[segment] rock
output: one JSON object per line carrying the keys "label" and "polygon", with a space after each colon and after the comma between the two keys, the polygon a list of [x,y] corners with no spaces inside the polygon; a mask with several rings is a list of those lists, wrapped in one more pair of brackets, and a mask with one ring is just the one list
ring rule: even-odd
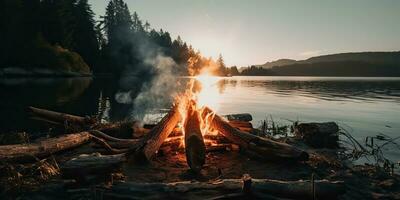
{"label": "rock", "polygon": [[299,124],[294,127],[294,134],[299,137],[303,139],[306,144],[312,147],[317,148],[337,148],[339,139],[338,133],[339,129],[338,125],[334,122],[327,122],[323,123],[303,123]]}
{"label": "rock", "polygon": [[222,116],[229,120],[230,121],[239,121],[248,122],[252,121],[252,117],[251,114],[247,113],[243,113],[239,114],[232,114]]}

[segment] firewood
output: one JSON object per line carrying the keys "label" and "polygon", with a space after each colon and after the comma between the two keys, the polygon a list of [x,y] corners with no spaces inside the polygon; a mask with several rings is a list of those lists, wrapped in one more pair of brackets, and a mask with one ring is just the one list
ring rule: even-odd
{"label": "firewood", "polygon": [[[229,140],[233,143],[239,145],[241,149],[245,151],[251,151],[255,152],[264,158],[269,160],[276,159],[283,159],[304,160],[308,160],[308,155],[306,152],[299,149],[294,146],[285,143],[279,142],[266,138],[264,138],[254,135],[243,132],[233,127],[219,116],[215,114],[215,115],[211,122],[211,128],[217,130]],[[205,108],[203,112],[203,117],[212,112],[209,108]]]}
{"label": "firewood", "polygon": [[33,115],[37,117],[45,119],[52,122],[57,123],[64,124],[65,122],[69,122],[77,125],[86,126],[90,124],[94,124],[96,121],[92,119],[73,115],[58,112],[32,107],[28,107],[28,109],[31,113]]}
{"label": "firewood", "polygon": [[114,142],[119,143],[119,142],[122,143],[136,143],[140,140],[138,139],[124,139],[113,137],[98,130],[91,130],[93,131],[89,131],[91,135],[93,135],[97,137],[105,139],[105,140]]}
{"label": "firewood", "polygon": [[48,123],[49,124],[61,127],[65,127],[66,124],[72,127],[74,132],[93,130],[98,130],[107,134],[121,138],[137,138],[141,137],[151,130],[144,128],[140,127],[138,121],[132,121],[108,123],[98,123],[96,119],[87,117],[83,117],[70,114],[63,113],[32,107],[28,107],[28,109],[32,115],[31,119],[32,119]]}
{"label": "firewood", "polygon": [[315,197],[318,199],[337,199],[338,196],[344,194],[345,188],[344,183],[339,181],[317,180],[313,182],[307,180],[291,181],[284,181],[268,179],[253,179],[248,175],[241,179],[225,179],[208,182],[185,181],[169,183],[148,183],[126,182],[122,182],[115,184],[110,188],[104,188],[103,197],[107,199],[184,199],[188,198],[193,199],[213,199],[214,197],[229,194],[241,194],[243,199],[250,198],[261,199],[266,198],[270,195],[279,198],[308,199],[312,199],[313,196],[311,188],[315,186]]}
{"label": "firewood", "polygon": [[249,122],[243,121],[239,121],[236,120],[232,121],[228,121],[228,123],[232,126],[236,128],[253,128],[252,124]]}
{"label": "firewood", "polygon": [[62,164],[60,168],[64,176],[73,176],[79,174],[79,175],[92,174],[96,173],[99,174],[114,171],[118,169],[122,163],[126,160],[126,154],[108,155],[101,155],[97,153],[93,154],[83,154],[69,160]]}
{"label": "firewood", "polygon": [[205,162],[206,147],[205,146],[202,134],[200,127],[200,115],[197,110],[189,108],[187,112],[187,116],[184,123],[185,141],[185,149],[186,159],[189,166],[194,172],[198,173],[201,169]]}
{"label": "firewood", "polygon": [[217,152],[222,151],[233,150],[232,144],[214,144],[216,145],[212,145],[206,146],[206,152]]}
{"label": "firewood", "polygon": [[139,138],[148,133],[151,130],[147,129],[141,128],[138,121],[122,121],[124,122],[120,122],[106,123],[104,124],[98,123],[91,127],[89,128],[92,130],[97,130],[107,134],[111,136],[127,139],[130,138]]}
{"label": "firewood", "polygon": [[[105,152],[111,154],[118,154],[125,153],[129,151],[129,148],[122,149],[118,148],[114,148],[108,144],[108,142],[101,138],[99,138],[95,136],[91,135],[91,141],[96,142],[94,143],[98,144],[106,150]],[[133,145],[137,144],[135,143],[131,144]]]}
{"label": "firewood", "polygon": [[59,137],[47,139],[42,141],[30,144],[5,145],[0,146],[0,160],[22,162],[26,162],[35,161],[36,158],[43,158],[55,153],[65,150],[77,147],[88,142],[91,138],[89,132],[82,132],[78,133],[65,135]]}
{"label": "firewood", "polygon": [[132,148],[129,154],[136,158],[150,160],[155,154],[159,149],[162,144],[174,129],[178,123],[181,119],[181,116],[179,112],[179,106],[187,106],[186,102],[180,102],[180,105],[175,105],[161,121],[147,134],[139,141],[138,145]]}

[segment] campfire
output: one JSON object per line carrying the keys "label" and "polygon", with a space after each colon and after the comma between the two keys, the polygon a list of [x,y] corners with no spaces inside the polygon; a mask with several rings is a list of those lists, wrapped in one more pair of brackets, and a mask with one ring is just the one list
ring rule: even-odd
{"label": "campfire", "polygon": [[[308,153],[291,144],[280,142],[268,137],[260,137],[250,122],[252,118],[250,114],[241,114],[221,116],[217,114],[219,97],[217,86],[218,78],[203,74],[191,79],[188,83],[186,90],[177,96],[173,105],[166,115],[155,125],[139,127],[136,122],[122,123],[110,123],[106,124],[98,123],[93,118],[83,117],[31,107],[29,109],[34,119],[60,126],[71,133],[29,144],[4,145],[0,147],[0,159],[9,162],[29,162],[84,145],[91,141],[96,154],[87,154],[78,156],[63,162],[60,166],[63,178],[70,178],[77,179],[79,183],[80,178],[92,174],[107,174],[121,168],[123,163],[128,160],[143,160],[151,161],[157,156],[167,155],[171,152],[180,152],[176,156],[180,159],[185,157],[192,175],[199,177],[211,171],[204,166],[209,152],[218,151],[222,152],[217,156],[236,157],[242,159],[247,156],[258,162],[267,160],[282,161],[306,161],[309,157]],[[343,192],[343,185],[339,182],[332,182],[324,180],[310,181],[282,181],[266,179],[253,179],[248,175],[243,175],[243,179],[225,179],[214,182],[202,183],[184,182],[156,184],[160,196],[165,195],[165,191],[175,191],[175,192],[204,190],[205,191],[221,190],[223,192],[241,191],[243,195],[254,194],[261,196],[267,194],[273,194],[284,197],[294,197],[302,199],[312,197],[335,197]],[[137,188],[140,194],[153,195],[154,190],[148,190],[149,183],[136,183],[132,185],[126,184],[130,188]],[[120,191],[129,191],[118,187],[124,185],[114,185],[111,192],[106,188],[110,195],[120,195]],[[129,139],[120,138],[125,129],[130,135]],[[238,151],[245,156],[235,155]],[[226,150],[235,151],[226,154]],[[136,165],[141,162],[132,162]],[[140,193],[146,191],[151,193]],[[315,188],[319,188],[317,193]]]}
{"label": "campfire", "polygon": [[174,105],[170,111],[150,133],[145,137],[143,145],[139,152],[143,152],[145,157],[149,159],[157,152],[163,143],[169,143],[178,142],[178,148],[184,148],[188,166],[195,172],[199,172],[206,161],[206,152],[218,149],[239,149],[243,152],[260,159],[266,159],[270,160],[275,159],[308,160],[308,154],[288,144],[275,141],[257,136],[244,131],[252,127],[251,123],[247,121],[233,120],[229,121],[216,114],[215,110],[218,109],[219,94],[216,85],[219,78],[206,73],[191,78],[185,91],[176,97]]}

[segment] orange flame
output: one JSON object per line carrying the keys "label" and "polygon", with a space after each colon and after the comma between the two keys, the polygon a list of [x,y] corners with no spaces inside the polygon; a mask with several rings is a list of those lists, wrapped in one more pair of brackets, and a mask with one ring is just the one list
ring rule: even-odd
{"label": "orange flame", "polygon": [[[200,129],[203,136],[208,134],[211,135],[217,135],[218,131],[210,129],[210,124],[213,119],[215,115],[214,111],[218,110],[219,106],[220,94],[217,85],[219,78],[210,74],[206,71],[204,71],[201,74],[189,80],[187,88],[185,92],[181,94],[176,97],[176,102],[189,102],[185,105],[182,103],[179,104],[178,110],[181,116],[181,122],[179,126],[184,136],[185,134],[183,125],[186,119],[190,105],[192,110],[198,111],[199,115],[203,116],[203,112],[205,107],[212,108],[213,112],[208,114],[204,117],[200,117]],[[184,138],[182,137],[180,146],[184,147]],[[212,143],[212,140],[205,140],[206,143]]]}

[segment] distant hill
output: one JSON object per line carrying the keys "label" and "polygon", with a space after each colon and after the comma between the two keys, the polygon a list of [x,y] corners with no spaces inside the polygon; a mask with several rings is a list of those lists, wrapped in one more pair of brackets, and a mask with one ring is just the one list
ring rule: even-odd
{"label": "distant hill", "polygon": [[268,62],[263,65],[254,66],[242,70],[242,75],[264,75],[287,76],[393,76],[400,76],[400,51],[395,52],[368,52],[346,53],[335,54],[312,57],[308,59],[298,61],[287,59],[283,59],[271,62]]}
{"label": "distant hill", "polygon": [[282,66],[287,65],[294,64],[298,61],[290,59],[289,59],[281,59],[274,61],[270,62],[266,62],[266,63],[261,65],[257,65],[257,67],[261,67],[267,69],[277,66]]}
{"label": "distant hill", "polygon": [[356,61],[370,63],[391,64],[400,64],[400,51],[396,51],[398,52],[365,52],[349,53],[345,53],[326,55],[314,57],[312,57],[308,59],[303,61],[298,61],[301,62],[313,63],[322,62],[328,62],[349,61]]}

